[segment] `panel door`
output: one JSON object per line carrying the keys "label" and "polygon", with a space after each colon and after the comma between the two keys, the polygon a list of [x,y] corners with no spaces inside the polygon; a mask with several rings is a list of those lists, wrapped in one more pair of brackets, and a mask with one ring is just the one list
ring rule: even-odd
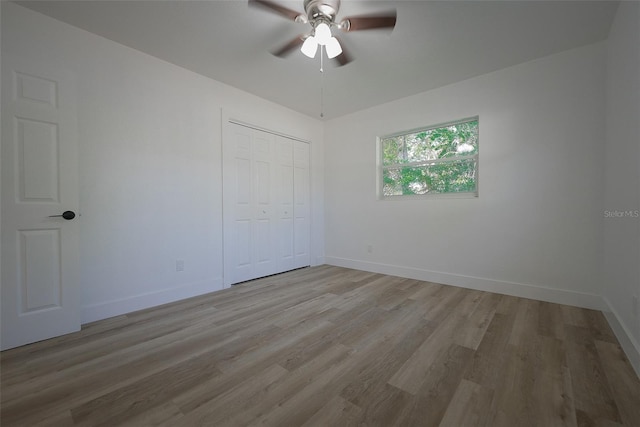
{"label": "panel door", "polygon": [[306,267],[310,265],[310,184],[309,180],[310,172],[310,148],[309,144],[298,141],[293,141],[294,177],[293,176],[294,187],[294,268]]}
{"label": "panel door", "polygon": [[275,144],[273,135],[229,122],[223,146],[223,194],[224,282],[225,286],[278,272],[277,253],[272,249],[276,246],[277,232],[277,215],[274,200],[275,177],[274,170]]}
{"label": "panel door", "polygon": [[75,101],[73,78],[63,72],[32,62],[5,55],[2,60],[2,201],[1,233],[2,263],[1,267],[2,285],[1,289],[2,305],[1,349],[6,349],[80,330],[79,267],[79,221],[49,216],[68,211],[78,212],[78,170]]}
{"label": "panel door", "polygon": [[224,282],[225,286],[309,265],[309,242],[310,238],[309,207],[309,145],[295,140],[233,123],[227,123],[223,140],[223,196]]}
{"label": "panel door", "polygon": [[276,172],[277,178],[276,195],[276,199],[278,207],[277,212],[277,239],[278,245],[277,250],[279,269],[281,271],[287,271],[296,268],[295,264],[294,245],[294,180],[293,157],[293,140],[279,136],[276,139],[277,149]]}
{"label": "panel door", "polygon": [[275,148],[275,138],[272,134],[252,129],[253,164],[252,169],[254,217],[253,228],[254,233],[252,242],[254,259],[254,277],[261,277],[273,274],[278,272],[277,253],[274,249],[277,244],[277,218],[276,207],[274,202],[276,189],[274,152]]}
{"label": "panel door", "polygon": [[252,159],[252,140],[251,129],[236,125],[230,124],[227,144],[223,148],[223,160],[224,164],[223,173],[223,193],[224,255],[225,285],[248,280],[253,277],[253,255],[252,250],[253,222]]}

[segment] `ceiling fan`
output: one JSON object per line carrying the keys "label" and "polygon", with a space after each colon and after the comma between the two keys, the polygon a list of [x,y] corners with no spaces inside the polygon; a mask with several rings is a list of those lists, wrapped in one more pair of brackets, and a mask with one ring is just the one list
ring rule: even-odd
{"label": "ceiling fan", "polygon": [[395,10],[386,14],[347,17],[339,21],[335,21],[340,7],[340,0],[304,0],[304,13],[290,9],[270,0],[248,0],[250,6],[260,7],[298,23],[311,24],[311,31],[300,35],[272,53],[276,56],[283,57],[299,47],[302,53],[309,57],[314,58],[319,47],[326,52],[329,59],[335,58],[341,66],[351,62],[352,58],[346,51],[339,39],[332,34],[332,29],[338,29],[344,32],[385,28],[394,29],[396,21],[396,14]]}

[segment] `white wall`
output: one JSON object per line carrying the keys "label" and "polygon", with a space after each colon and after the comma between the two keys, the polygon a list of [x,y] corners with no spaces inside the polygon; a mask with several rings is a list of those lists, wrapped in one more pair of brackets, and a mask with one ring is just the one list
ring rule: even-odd
{"label": "white wall", "polygon": [[[325,167],[332,172],[326,175],[326,258],[328,263],[386,273],[588,307],[601,308],[599,293],[602,225],[605,45],[600,43],[554,55],[379,106],[327,122],[325,130]],[[480,136],[479,197],[463,199],[376,200],[376,136],[479,115]],[[366,251],[367,244],[373,246],[372,254]]]}
{"label": "white wall", "polygon": [[[221,127],[223,109],[246,121],[307,140],[312,142],[312,263],[323,262],[323,126],[320,122],[254,96],[13,4],[2,1],[2,51],[37,59],[47,66],[62,67],[76,75],[80,152],[81,273],[83,322],[101,319],[141,308],[220,289],[222,284]],[[184,260],[185,272],[176,272],[177,259]]]}
{"label": "white wall", "polygon": [[[635,369],[640,374],[640,319],[632,304],[639,304],[632,297],[640,297],[640,219],[634,215],[640,208],[640,4],[636,2],[621,2],[610,33],[607,48],[606,149],[604,201],[604,211],[612,213],[604,219],[604,250],[603,277],[601,291],[608,305],[607,315]],[[623,212],[630,212],[631,216]]]}

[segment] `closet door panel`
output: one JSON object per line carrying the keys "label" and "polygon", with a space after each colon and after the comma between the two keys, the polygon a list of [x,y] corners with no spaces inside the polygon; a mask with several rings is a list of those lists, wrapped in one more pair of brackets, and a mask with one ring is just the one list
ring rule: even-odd
{"label": "closet door panel", "polygon": [[293,176],[294,187],[294,268],[304,267],[310,265],[310,256],[309,252],[310,242],[310,195],[309,176],[310,172],[309,165],[309,145],[303,142],[295,141],[293,145],[294,167],[294,178]]}
{"label": "closet door panel", "polygon": [[293,140],[279,136],[276,137],[277,151],[277,160],[278,180],[276,188],[278,211],[278,223],[277,230],[279,246],[277,254],[280,271],[286,271],[295,268],[294,263],[294,243],[293,204],[294,181],[293,160]]}
{"label": "closet door panel", "polygon": [[252,161],[252,139],[251,130],[237,125],[230,125],[228,142],[223,148],[223,160],[224,164],[223,173],[223,220],[225,285],[251,279],[254,275],[252,243],[253,237],[253,228]]}
{"label": "closet door panel", "polygon": [[265,276],[278,272],[277,258],[274,249],[277,243],[276,216],[273,204],[275,189],[274,171],[275,147],[275,139],[274,135],[257,130],[252,130],[253,142],[253,153],[254,161],[252,171],[254,195],[254,236],[253,241],[255,277]]}

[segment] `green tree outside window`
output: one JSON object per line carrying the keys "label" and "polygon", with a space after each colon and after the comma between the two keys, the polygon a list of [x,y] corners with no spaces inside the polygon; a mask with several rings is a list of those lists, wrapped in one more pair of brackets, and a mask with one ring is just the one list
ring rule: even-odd
{"label": "green tree outside window", "polygon": [[478,145],[478,118],[456,122],[410,133],[381,138],[382,160],[382,196],[417,195],[457,193],[477,193]]}

